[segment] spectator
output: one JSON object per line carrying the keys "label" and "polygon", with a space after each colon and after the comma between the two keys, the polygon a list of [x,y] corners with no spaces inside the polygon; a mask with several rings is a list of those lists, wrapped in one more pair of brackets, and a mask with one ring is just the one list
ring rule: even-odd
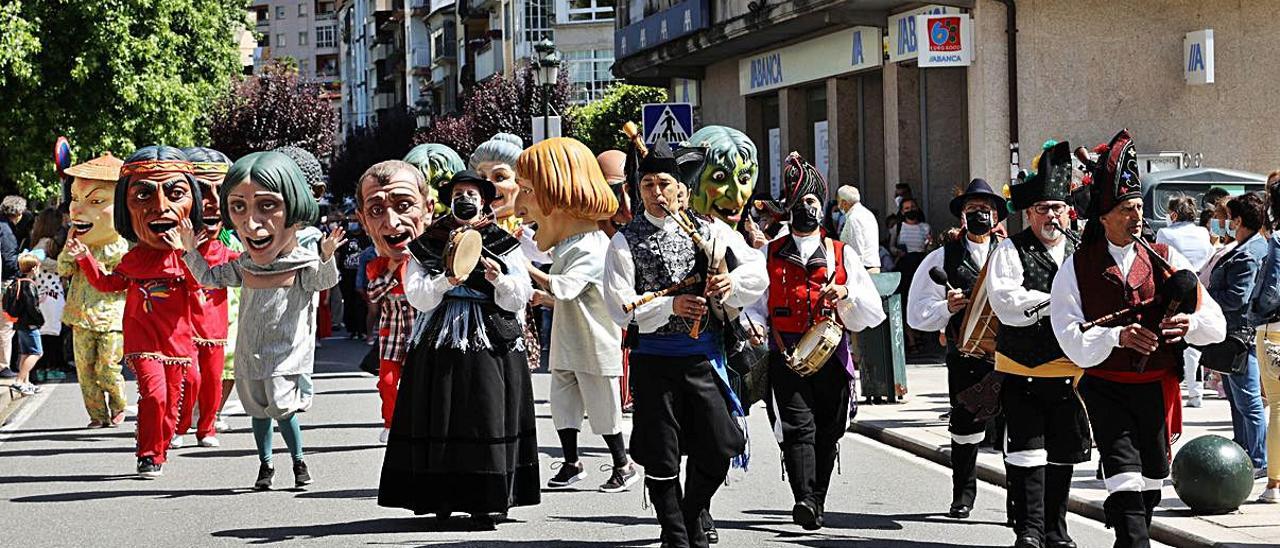
{"label": "spectator", "polygon": [[864,267],[871,273],[876,273],[880,272],[881,262],[878,253],[879,232],[876,218],[874,214],[860,202],[860,192],[855,186],[843,186],[838,191],[839,207],[846,212],[844,226],[839,239],[854,250],[855,254],[861,258]]}
{"label": "spectator", "polygon": [[1178,251],[1192,264],[1193,269],[1200,271],[1214,252],[1207,230],[1197,225],[1199,215],[1197,206],[1193,197],[1181,196],[1169,200],[1168,207],[1170,224],[1157,232],[1156,242],[1167,244]]}
{"label": "spectator", "polygon": [[[891,234],[891,242],[890,249],[900,257],[910,254],[923,254],[928,246],[931,235],[931,226],[924,219],[923,212],[914,198],[906,198],[902,203],[900,214],[902,221]],[[899,257],[899,262],[903,261]]]}
{"label": "spectator", "polygon": [[27,249],[30,245],[29,237],[33,222],[27,210],[27,202],[25,198],[15,195],[9,195],[0,200],[0,214],[15,236],[18,249]]}
{"label": "spectator", "polygon": [[826,203],[822,227],[828,237],[838,238],[842,231],[846,220],[845,213],[845,209],[837,199],[831,199]]}
{"label": "spectator", "polygon": [[1280,361],[1276,358],[1280,353],[1280,172],[1272,172],[1267,187],[1270,232],[1267,252],[1253,297],[1250,321],[1257,326],[1257,339],[1255,351],[1259,361],[1259,369],[1262,388],[1267,397],[1266,401],[1270,422],[1266,438],[1267,484],[1258,501],[1265,503],[1280,503]]}
{"label": "spectator", "polygon": [[[0,292],[7,288],[16,277],[18,270],[18,254],[19,250],[16,239],[7,219],[3,219],[4,222],[0,222]],[[0,314],[0,378],[13,378],[18,375],[10,368],[13,333],[13,324],[6,314]]]}
{"label": "spectator", "polygon": [[19,358],[19,371],[10,391],[16,391],[24,395],[30,395],[40,392],[38,388],[30,382],[30,374],[42,352],[39,332],[44,320],[39,309],[35,278],[39,273],[42,254],[36,253],[24,253],[18,259],[19,273],[13,283],[15,285],[4,292],[3,304],[4,312],[14,318],[14,338],[17,342]]}
{"label": "spectator", "polygon": [[360,253],[357,265],[356,290],[360,297],[366,304],[367,311],[366,324],[366,345],[375,346],[376,338],[379,310],[378,306],[369,306],[367,292],[368,279],[366,274],[368,262],[377,257],[377,252],[373,245],[369,245]]}
{"label": "spectator", "polygon": [[364,297],[357,291],[356,282],[360,274],[361,254],[363,250],[371,245],[360,224],[352,221],[348,225],[348,239],[336,252],[340,274],[339,288],[344,302],[343,309],[343,324],[351,339],[362,340],[368,335],[368,327],[366,323],[368,312]]}
{"label": "spectator", "polygon": [[[1266,214],[1263,198],[1257,193],[1247,193],[1227,201],[1228,218],[1234,230],[1234,239],[1239,244],[1219,259],[1211,271],[1207,292],[1222,308],[1228,333],[1246,330],[1252,332],[1253,326],[1250,322],[1250,304],[1263,260],[1267,253],[1268,243],[1261,233]],[[1256,347],[1249,348],[1245,371],[1237,374],[1223,375],[1231,410],[1234,439],[1249,455],[1255,468],[1255,478],[1261,478],[1268,463],[1264,448],[1266,426],[1262,400]]]}
{"label": "spectator", "polygon": [[48,207],[41,211],[34,222],[30,238],[34,242],[33,249],[43,253],[44,258],[41,264],[41,273],[36,278],[36,284],[39,300],[39,307],[46,321],[39,331],[44,352],[37,365],[37,370],[47,378],[51,370],[65,368],[62,349],[62,317],[65,304],[65,295],[61,280],[56,271],[58,254],[61,248],[57,242],[62,222],[62,214],[56,208]]}

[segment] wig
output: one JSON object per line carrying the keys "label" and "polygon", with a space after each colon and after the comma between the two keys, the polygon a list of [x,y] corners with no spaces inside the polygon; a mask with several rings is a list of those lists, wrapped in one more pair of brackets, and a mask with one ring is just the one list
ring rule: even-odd
{"label": "wig", "polygon": [[189,147],[181,149],[183,153],[193,165],[195,173],[201,173],[203,168],[206,170],[216,170],[217,165],[221,165],[229,167],[233,162],[223,153],[214,149],[205,147]]}
{"label": "wig", "polygon": [[438,189],[440,185],[450,180],[455,173],[464,170],[466,166],[457,152],[443,144],[429,143],[416,146],[404,157],[404,161],[418,168],[428,184],[434,189]]}
{"label": "wig", "polygon": [[489,140],[479,145],[469,158],[469,167],[474,170],[478,170],[479,165],[486,162],[495,162],[514,166],[524,148],[522,139],[518,136],[507,133],[497,133]]}
{"label": "wig", "polygon": [[576,218],[594,221],[606,220],[612,217],[618,206],[618,201],[605,179],[596,159],[588,147],[575,139],[562,137],[543,140],[519,154],[515,164],[518,179],[529,181],[540,208],[546,212],[563,212]]}
{"label": "wig", "polygon": [[137,235],[133,228],[128,206],[128,188],[131,183],[149,178],[150,174],[146,170],[135,167],[147,163],[168,163],[174,168],[167,171],[171,173],[182,173],[191,187],[192,203],[188,216],[195,230],[199,231],[203,226],[199,205],[202,201],[200,186],[194,176],[189,160],[179,148],[162,145],[153,145],[140,148],[126,159],[115,189],[113,219],[116,231],[129,242],[138,243]]}
{"label": "wig", "polygon": [[319,218],[319,208],[304,174],[295,162],[289,156],[277,151],[249,153],[233,164],[228,172],[225,182],[220,188],[221,208],[222,217],[227,226],[234,226],[229,215],[228,204],[228,196],[233,189],[246,181],[252,180],[266,189],[282,195],[285,209],[285,226],[292,226],[298,224],[310,225]]}
{"label": "wig", "polygon": [[314,155],[304,149],[293,146],[284,146],[274,149],[274,151],[282,154],[294,161],[304,176],[307,184],[311,188],[327,186],[323,169],[320,163]]}
{"label": "wig", "polygon": [[357,182],[354,198],[357,209],[363,209],[364,200],[363,191],[363,183],[366,179],[373,178],[381,186],[385,186],[390,182],[391,178],[401,171],[406,171],[412,174],[415,183],[424,201],[433,200],[431,189],[427,184],[422,172],[413,165],[402,160],[387,160],[373,165],[365,171]]}

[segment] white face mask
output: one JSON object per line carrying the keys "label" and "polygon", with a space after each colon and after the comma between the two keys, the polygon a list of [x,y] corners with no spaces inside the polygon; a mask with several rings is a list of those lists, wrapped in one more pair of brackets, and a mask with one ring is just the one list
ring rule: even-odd
{"label": "white face mask", "polygon": [[1229,219],[1227,220],[1221,220],[1214,218],[1216,219],[1210,219],[1210,230],[1212,234],[1221,237],[1234,235],[1234,230]]}

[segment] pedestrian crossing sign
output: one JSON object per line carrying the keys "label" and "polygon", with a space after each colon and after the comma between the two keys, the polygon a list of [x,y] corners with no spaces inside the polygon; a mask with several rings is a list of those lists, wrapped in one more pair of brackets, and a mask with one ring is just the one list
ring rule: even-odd
{"label": "pedestrian crossing sign", "polygon": [[664,141],[673,148],[680,143],[688,140],[693,131],[693,120],[692,105],[688,103],[657,103],[643,105],[642,115],[645,141],[648,146],[654,146],[660,141]]}

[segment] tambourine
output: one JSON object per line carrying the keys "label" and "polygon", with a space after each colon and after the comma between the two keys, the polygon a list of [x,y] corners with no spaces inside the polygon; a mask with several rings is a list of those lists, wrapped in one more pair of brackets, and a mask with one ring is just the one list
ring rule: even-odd
{"label": "tambourine", "polygon": [[468,226],[463,226],[451,231],[444,253],[446,275],[450,277],[465,278],[470,275],[478,263],[482,253],[483,245],[482,237],[478,231]]}

